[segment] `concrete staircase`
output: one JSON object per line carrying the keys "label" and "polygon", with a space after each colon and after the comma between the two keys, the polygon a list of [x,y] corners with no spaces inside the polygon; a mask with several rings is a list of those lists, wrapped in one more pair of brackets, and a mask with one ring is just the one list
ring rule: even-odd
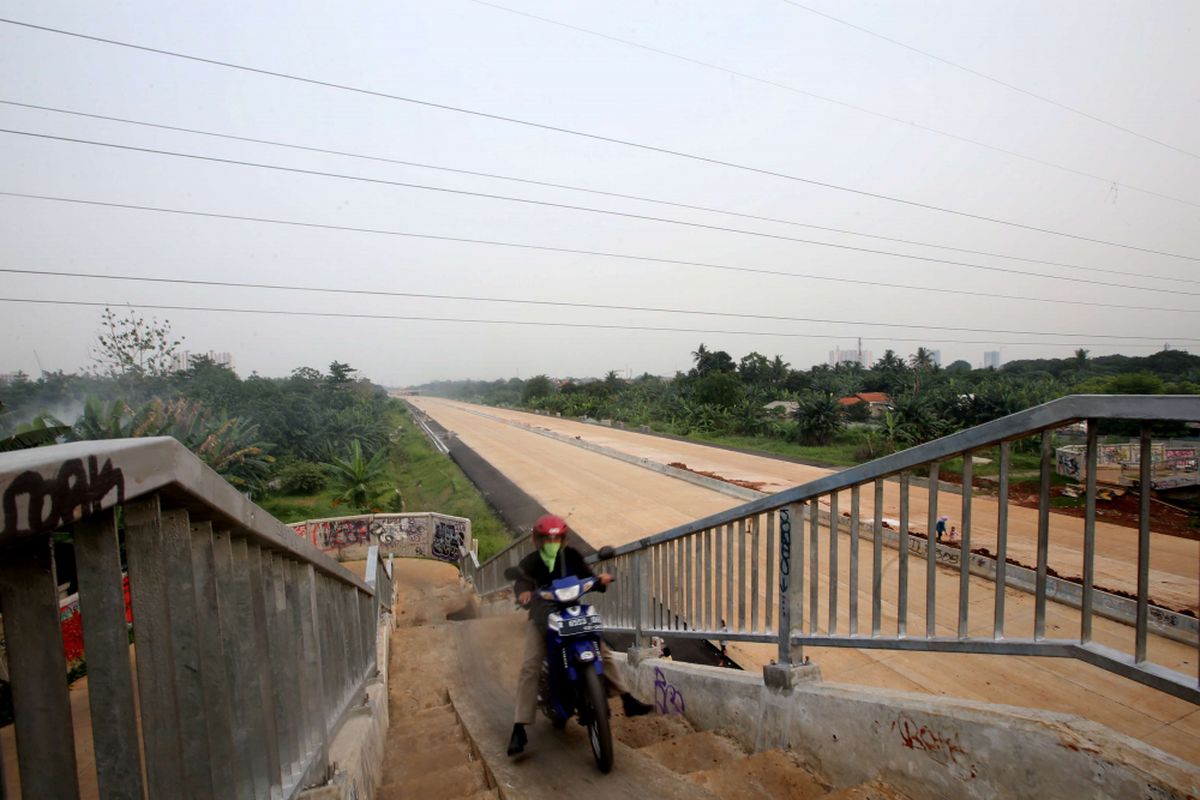
{"label": "concrete staircase", "polygon": [[376,796],[380,800],[408,800],[412,798],[460,798],[464,800],[498,800],[499,796],[495,788],[489,788],[485,769],[467,741],[460,721],[452,705],[448,702],[409,713],[403,717],[403,733],[388,738],[382,782]]}
{"label": "concrete staircase", "polygon": [[[477,706],[481,696],[464,697],[464,665],[477,664],[480,652],[490,655],[489,666],[505,688],[482,696],[503,705],[506,720],[518,664],[510,647],[525,619],[517,614],[460,622],[449,621],[471,596],[455,575],[425,578],[411,562],[397,583],[398,596],[396,620],[391,640],[389,674],[389,728],[378,800],[425,798],[476,800],[520,800],[535,788],[527,783],[541,753],[553,747],[553,737],[535,743],[533,762],[517,763],[503,755],[507,721],[499,730]],[[786,749],[749,753],[734,740],[714,731],[699,731],[681,716],[653,714],[627,719],[614,701],[610,720],[618,744],[617,765],[611,776],[601,776],[590,762],[583,737],[577,733],[569,760],[572,780],[596,787],[620,786],[619,796],[739,800],[908,800],[892,787],[871,782],[835,791],[817,769]],[[554,788],[538,784],[539,797],[559,796]],[[452,697],[464,703],[461,713],[453,706]],[[538,733],[544,736],[548,726],[540,719]]]}
{"label": "concrete staircase", "polygon": [[449,582],[426,582],[419,563],[402,564],[406,572],[397,586],[396,619],[390,642],[389,730],[385,745],[382,779],[375,795],[376,800],[413,800],[417,798],[436,798],[450,800],[499,800],[499,796],[475,747],[469,742],[458,714],[450,700],[446,677],[454,674],[457,655],[447,644],[451,623],[445,622],[448,613],[462,606],[466,594],[456,578]]}
{"label": "concrete staircase", "polygon": [[649,716],[632,719],[613,715],[614,734],[619,741],[696,784],[712,795],[727,800],[814,800],[821,797],[830,800],[906,800],[905,795],[882,783],[872,782],[834,791],[792,752],[774,749],[750,755],[731,739],[712,731],[698,732],[680,716]]}

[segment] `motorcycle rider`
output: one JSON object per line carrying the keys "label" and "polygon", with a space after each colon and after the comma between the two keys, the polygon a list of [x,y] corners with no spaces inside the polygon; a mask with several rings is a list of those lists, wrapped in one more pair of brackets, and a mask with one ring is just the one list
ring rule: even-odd
{"label": "motorcycle rider", "polygon": [[[523,640],[523,660],[519,675],[513,730],[507,750],[509,757],[522,752],[528,742],[524,727],[534,722],[537,708],[537,690],[546,648],[547,617],[552,607],[535,597],[534,590],[559,578],[569,576],[584,579],[596,576],[577,549],[565,544],[568,531],[567,522],[557,515],[547,514],[539,518],[533,528],[534,552],[526,556],[519,564],[521,576],[514,581],[514,593],[519,604],[529,607],[531,624],[524,627]],[[624,682],[607,646],[601,642],[601,658],[609,695],[620,695],[626,717],[647,714],[653,707],[633,698]],[[603,592],[613,579],[611,574],[600,574],[595,591]]]}

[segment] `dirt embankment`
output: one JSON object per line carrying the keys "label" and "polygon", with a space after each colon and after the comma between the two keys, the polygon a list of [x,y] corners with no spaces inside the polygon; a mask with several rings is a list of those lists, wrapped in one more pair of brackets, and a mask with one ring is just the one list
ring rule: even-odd
{"label": "dirt embankment", "polygon": [[728,478],[717,473],[692,469],[685,463],[681,462],[669,462],[667,466],[677,469],[717,480],[744,488],[756,491],[762,491],[766,483],[759,481],[749,481],[738,479]]}

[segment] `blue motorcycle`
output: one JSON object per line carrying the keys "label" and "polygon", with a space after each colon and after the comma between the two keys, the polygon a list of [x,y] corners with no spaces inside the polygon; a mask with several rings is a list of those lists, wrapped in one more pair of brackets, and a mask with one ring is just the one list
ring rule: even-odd
{"label": "blue motorcycle", "polygon": [[[598,577],[582,579],[571,576],[553,581],[549,586],[536,590],[535,595],[552,608],[546,619],[546,652],[538,692],[538,706],[557,729],[563,729],[572,716],[577,717],[580,724],[587,728],[590,745],[597,765],[601,772],[608,773],[612,768],[614,754],[600,648],[603,626],[600,616],[592,607],[581,602],[581,598],[599,584]],[[516,579],[522,573],[513,566],[504,572],[507,578]]]}

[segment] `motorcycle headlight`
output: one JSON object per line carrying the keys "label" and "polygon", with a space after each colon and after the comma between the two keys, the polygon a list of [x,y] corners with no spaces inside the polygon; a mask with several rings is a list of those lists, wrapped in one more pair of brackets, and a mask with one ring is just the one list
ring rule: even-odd
{"label": "motorcycle headlight", "polygon": [[580,595],[581,589],[581,585],[577,584],[576,585],[559,589],[554,592],[555,598],[560,602],[569,602],[577,599]]}

